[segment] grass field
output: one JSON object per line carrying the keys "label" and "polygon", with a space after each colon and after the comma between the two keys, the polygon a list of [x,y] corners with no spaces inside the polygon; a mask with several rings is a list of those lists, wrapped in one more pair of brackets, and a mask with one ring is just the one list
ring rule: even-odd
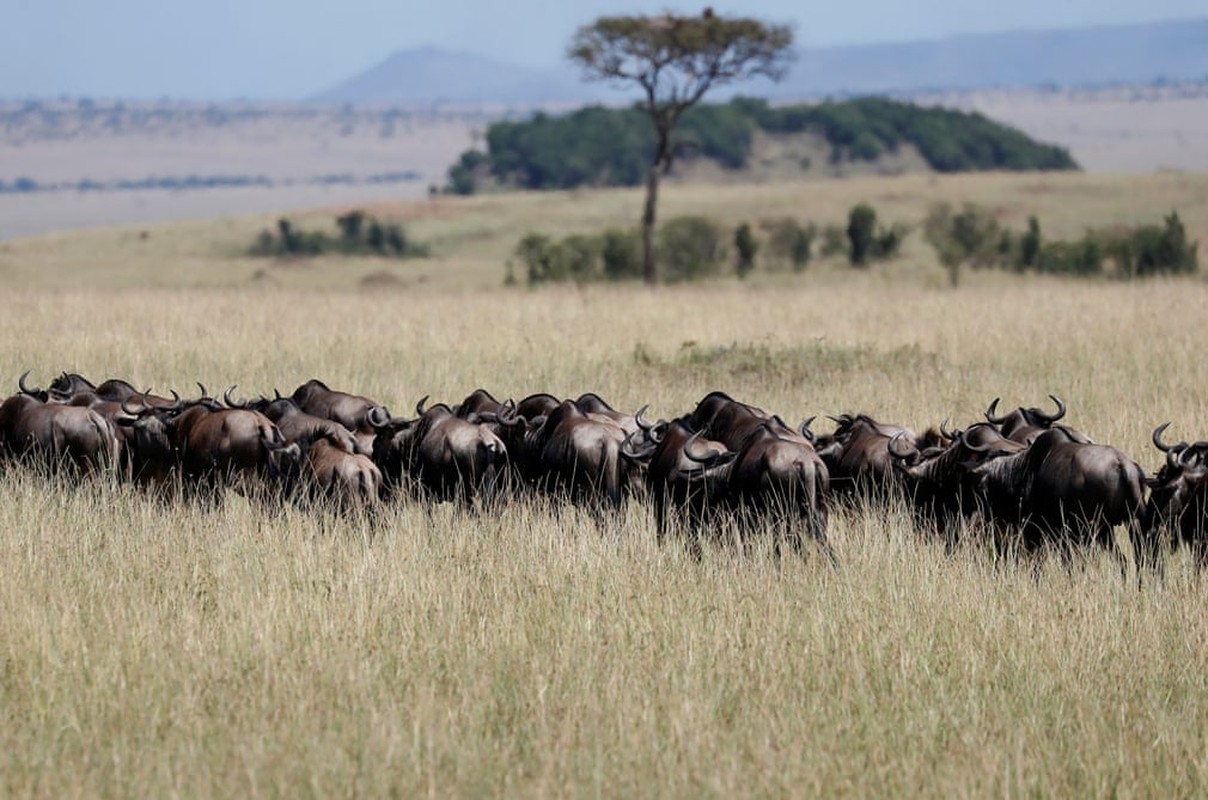
{"label": "grass field", "polygon": [[[515,504],[490,517],[412,502],[393,503],[375,520],[257,507],[236,497],[216,511],[157,504],[120,485],[54,486],[13,470],[0,475],[0,791],[4,796],[667,795],[1198,796],[1208,792],[1208,591],[1180,555],[1162,586],[1121,581],[1107,554],[1090,552],[1072,571],[995,563],[976,545],[948,555],[897,511],[836,510],[829,531],[842,567],[711,547],[698,564],[675,547],[656,548],[651,520],[640,506],[603,531],[584,515],[538,502]],[[710,389],[723,389],[791,418],[855,410],[914,426],[972,422],[996,395],[1008,406],[1040,404],[1050,391],[1068,401],[1070,423],[1157,469],[1149,431],[1172,419],[1171,439],[1206,437],[1202,314],[1208,287],[1200,278],[1129,284],[975,275],[955,292],[915,237],[901,260],[857,275],[839,265],[813,265],[803,278],[765,274],[748,284],[502,291],[502,263],[524,229],[564,233],[627,221],[638,209],[632,192],[451,199],[388,208],[438,251],[432,262],[269,265],[233,256],[267,220],[245,219],[117,231],[39,237],[0,244],[0,375],[45,383],[61,369],[187,391],[195,380],[253,395],[318,377],[407,411],[422,394],[453,401],[481,385],[501,396],[595,390],[629,411],[649,401],[655,417],[681,414]],[[1118,221],[1152,221],[1178,207],[1193,238],[1208,239],[1208,178],[1166,175],[863,179],[833,184],[668,190],[665,214],[707,213],[732,222],[786,213],[836,222],[855,200],[870,199],[887,218],[918,219],[933,198],[994,203],[1010,223],[1036,212],[1055,234]],[[382,269],[395,275],[394,290],[363,290],[360,279]]]}

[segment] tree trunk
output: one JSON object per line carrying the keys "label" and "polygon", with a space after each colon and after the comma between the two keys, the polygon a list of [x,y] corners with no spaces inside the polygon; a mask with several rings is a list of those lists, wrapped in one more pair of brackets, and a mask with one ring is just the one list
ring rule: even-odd
{"label": "tree trunk", "polygon": [[656,119],[657,143],[655,156],[647,175],[646,184],[646,195],[642,221],[643,249],[643,274],[645,282],[648,286],[655,286],[658,281],[658,276],[655,251],[656,208],[660,176],[669,166],[671,157],[670,130],[673,122],[661,126]]}
{"label": "tree trunk", "polygon": [[648,286],[656,286],[658,277],[655,256],[655,233],[656,209],[661,159],[657,159],[649,168],[646,183],[646,195],[642,221],[643,257],[643,275],[645,282]]}

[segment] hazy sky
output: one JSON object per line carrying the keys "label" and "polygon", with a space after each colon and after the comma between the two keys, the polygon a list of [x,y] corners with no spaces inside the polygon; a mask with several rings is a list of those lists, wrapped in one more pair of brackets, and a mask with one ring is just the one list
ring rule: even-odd
{"label": "hazy sky", "polygon": [[[601,0],[346,0],[340,3],[285,0],[0,0],[0,98],[67,95],[96,97],[220,99],[237,98],[304,98],[380,61],[396,50],[425,45],[478,54],[514,64],[549,67],[561,63],[563,49],[576,27],[604,14],[658,13],[664,10],[695,13],[707,3],[647,3]],[[1160,0],[1109,2],[1102,0],[868,0],[812,3],[801,0],[749,0],[713,5],[718,14],[740,13],[795,25],[798,44],[805,47],[942,37],[954,33],[1123,23],[1206,15],[1206,0]]]}

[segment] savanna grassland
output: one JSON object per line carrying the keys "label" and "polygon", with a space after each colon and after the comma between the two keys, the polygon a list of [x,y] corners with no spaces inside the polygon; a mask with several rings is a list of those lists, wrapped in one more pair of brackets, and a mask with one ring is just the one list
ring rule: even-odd
{"label": "savanna grassland", "polygon": [[[369,518],[257,506],[235,496],[217,510],[159,503],[121,485],[60,486],[11,469],[0,475],[0,788],[3,796],[258,796],[437,795],[773,796],[1202,795],[1208,792],[1208,589],[1180,554],[1162,585],[1121,580],[1109,555],[1090,551],[1074,568],[997,563],[975,542],[949,554],[898,509],[835,509],[829,532],[842,567],[711,546],[698,563],[676,546],[657,548],[648,511],[635,504],[613,525],[543,502],[516,502],[489,516],[404,500]],[[62,369],[189,391],[194,380],[246,394],[290,389],[310,377],[376,397],[403,414],[423,395],[455,401],[480,385],[501,397],[594,390],[628,411],[649,401],[652,416],[676,416],[715,388],[797,419],[852,410],[915,426],[972,422],[996,395],[1008,406],[1040,404],[1050,391],[1068,402],[1071,424],[1130,453],[1150,473],[1161,463],[1148,434],[1169,419],[1172,440],[1208,435],[1203,315],[1208,285],[1199,278],[1126,284],[973,273],[954,291],[916,232],[899,260],[858,273],[836,263],[813,263],[802,276],[774,273],[692,287],[502,289],[503,264],[523,232],[566,233],[631,223],[640,205],[633,191],[450,199],[375,207],[434,248],[432,260],[268,262],[240,255],[269,217],[54,235],[0,243],[0,372],[13,391],[21,370],[43,385]],[[1208,241],[1208,179],[1197,175],[860,178],[836,183],[667,188],[663,216],[701,212],[729,224],[786,215],[837,223],[855,201],[870,200],[884,219],[918,222],[933,199],[984,202],[1017,227],[1033,212],[1053,235],[1077,236],[1087,226],[1154,221],[1177,208],[1194,240]],[[331,220],[327,209],[297,219]]]}

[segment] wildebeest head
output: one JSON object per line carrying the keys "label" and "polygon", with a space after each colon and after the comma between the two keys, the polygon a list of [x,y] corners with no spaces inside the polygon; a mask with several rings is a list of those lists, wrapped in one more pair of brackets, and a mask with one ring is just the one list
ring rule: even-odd
{"label": "wildebeest head", "polygon": [[1056,413],[1048,413],[1037,407],[1019,407],[1008,413],[997,416],[996,411],[1000,398],[995,398],[985,412],[986,420],[997,426],[1004,437],[1027,444],[1031,443],[1041,434],[1055,427],[1063,428],[1071,439],[1091,444],[1090,439],[1074,429],[1055,424],[1065,416],[1067,409],[1063,401],[1055,395],[1049,394],[1057,408]]}

